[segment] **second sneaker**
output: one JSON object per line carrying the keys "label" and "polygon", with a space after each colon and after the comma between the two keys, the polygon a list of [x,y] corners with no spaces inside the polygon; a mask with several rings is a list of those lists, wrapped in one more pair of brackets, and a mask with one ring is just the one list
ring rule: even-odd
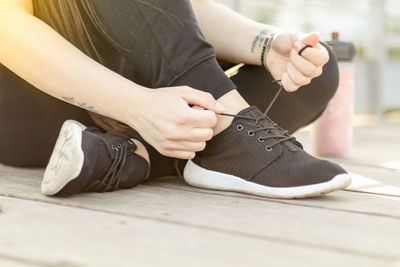
{"label": "second sneaker", "polygon": [[62,127],[52,155],[45,171],[44,178],[41,187],[42,193],[46,195],[70,195],[82,192],[99,192],[112,191],[124,188],[130,188],[146,180],[149,174],[150,166],[147,160],[133,152],[138,148],[129,136],[111,133],[104,133],[95,127],[87,128],[78,122],[69,120],[64,123]]}

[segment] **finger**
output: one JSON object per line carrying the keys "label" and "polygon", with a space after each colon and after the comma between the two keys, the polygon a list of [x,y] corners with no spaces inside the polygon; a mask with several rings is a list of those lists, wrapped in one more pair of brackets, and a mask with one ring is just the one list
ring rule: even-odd
{"label": "finger", "polygon": [[306,76],[299,71],[290,61],[287,66],[287,72],[291,80],[295,85],[299,86],[303,86],[310,83],[311,79],[311,78]]}
{"label": "finger", "polygon": [[299,56],[295,50],[291,50],[290,59],[294,66],[302,73],[306,76],[310,77],[314,74],[316,70],[316,66],[302,57],[303,56]]}
{"label": "finger", "polygon": [[315,78],[320,76],[323,72],[323,67],[321,66],[318,67],[317,66],[312,76],[312,78]]}
{"label": "finger", "polygon": [[199,106],[205,109],[207,109],[213,111],[217,113],[221,113],[225,110],[223,106],[215,100],[213,96],[209,93],[194,89],[189,87],[185,87],[185,88],[182,92],[182,96],[187,102],[187,103],[195,106]]}
{"label": "finger", "polygon": [[168,150],[181,151],[194,152],[198,152],[204,150],[205,146],[206,146],[206,142],[197,142],[185,141],[182,141],[178,142],[173,142],[166,144],[165,148]]}
{"label": "finger", "polygon": [[193,159],[195,156],[195,152],[182,151],[178,150],[166,150],[168,151],[159,152],[164,156],[173,158],[184,159]]}
{"label": "finger", "polygon": [[205,109],[199,106],[196,105],[191,107],[194,109],[201,110],[205,110]]}
{"label": "finger", "polygon": [[182,127],[172,127],[167,133],[163,139],[164,142],[180,142],[185,141],[202,142],[210,140],[213,136],[214,133],[212,128],[199,128],[193,127],[186,126]]}
{"label": "finger", "polygon": [[209,110],[191,109],[187,114],[189,117],[189,124],[193,126],[195,128],[214,128],[217,123],[217,117],[215,113],[213,111]]}
{"label": "finger", "polygon": [[300,41],[305,45],[309,45],[311,47],[316,47],[318,44],[320,40],[320,34],[317,32],[312,32],[302,37]]}
{"label": "finger", "polygon": [[283,86],[285,90],[289,92],[293,92],[297,90],[300,87],[296,85],[295,85],[287,73],[283,73],[281,81]]}
{"label": "finger", "polygon": [[[315,47],[310,47],[302,51],[301,56],[305,59],[312,63],[313,65],[318,66],[323,65],[327,63],[329,59],[329,55],[326,49],[326,48],[319,44]],[[305,45],[301,42],[296,42],[295,45],[297,51],[300,51],[304,46]]]}
{"label": "finger", "polygon": [[302,52],[303,53],[305,49],[310,48],[312,47],[309,45],[305,45],[304,47],[299,50],[298,55],[302,56]]}
{"label": "finger", "polygon": [[313,32],[302,36],[301,40],[293,42],[293,43],[298,45],[296,47],[298,51],[298,53],[301,57],[302,55],[302,54],[306,49],[316,47],[319,42],[320,38],[320,36],[318,32]]}
{"label": "finger", "polygon": [[212,139],[214,133],[212,129],[210,128],[193,128],[190,132],[190,137],[187,139],[190,141],[196,141],[194,142],[201,141],[208,141]]}

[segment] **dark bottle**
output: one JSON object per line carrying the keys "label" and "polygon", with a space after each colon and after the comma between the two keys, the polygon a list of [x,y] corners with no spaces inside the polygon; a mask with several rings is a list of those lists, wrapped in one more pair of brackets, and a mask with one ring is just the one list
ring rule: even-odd
{"label": "dark bottle", "polygon": [[349,42],[340,41],[339,38],[339,32],[334,30],[331,34],[331,36],[332,40],[327,42],[333,49],[335,52],[338,61],[350,61],[354,58],[355,52],[355,48],[353,43]]}

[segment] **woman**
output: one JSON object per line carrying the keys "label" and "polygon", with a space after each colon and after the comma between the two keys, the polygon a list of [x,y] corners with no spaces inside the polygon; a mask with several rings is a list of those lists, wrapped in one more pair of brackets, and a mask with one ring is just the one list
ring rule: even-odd
{"label": "woman", "polygon": [[[346,187],[351,180],[344,170],[335,164],[314,158],[306,153],[300,144],[283,129],[287,129],[290,133],[316,119],[334,93],[338,82],[337,65],[331,52],[325,45],[318,43],[319,37],[315,34],[304,37],[300,32],[280,31],[273,27],[252,21],[212,1],[204,0],[162,0],[3,0],[0,4],[0,63],[7,67],[1,70],[0,135],[1,163],[24,167],[43,167],[49,160],[42,186],[42,192],[47,195],[70,194],[88,191],[108,191],[132,187],[148,178],[175,174],[175,159],[183,159],[177,168],[181,171],[185,165],[183,176],[190,184],[206,188],[237,191],[271,197],[294,198],[318,195]],[[218,61],[247,64],[230,78],[226,76]],[[54,149],[52,149],[60,126],[65,120]],[[277,97],[278,83],[286,90]],[[267,109],[269,117],[261,112],[272,102],[276,103]],[[29,83],[18,79],[11,71]],[[90,111],[90,116],[83,109]]]}

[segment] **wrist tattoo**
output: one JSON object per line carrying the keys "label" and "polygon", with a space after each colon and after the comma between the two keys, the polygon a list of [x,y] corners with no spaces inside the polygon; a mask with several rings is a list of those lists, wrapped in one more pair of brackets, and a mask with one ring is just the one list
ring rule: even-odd
{"label": "wrist tattoo", "polygon": [[255,38],[253,41],[251,49],[251,52],[254,53],[256,48],[256,47],[261,48],[265,39],[266,39],[268,35],[268,31],[269,30],[265,29],[261,31],[260,32]]}
{"label": "wrist tattoo", "polygon": [[97,112],[93,106],[90,106],[83,102],[79,102],[75,101],[76,100],[72,97],[69,97],[63,96],[62,99],[67,102],[82,108],[92,112],[97,113]]}

